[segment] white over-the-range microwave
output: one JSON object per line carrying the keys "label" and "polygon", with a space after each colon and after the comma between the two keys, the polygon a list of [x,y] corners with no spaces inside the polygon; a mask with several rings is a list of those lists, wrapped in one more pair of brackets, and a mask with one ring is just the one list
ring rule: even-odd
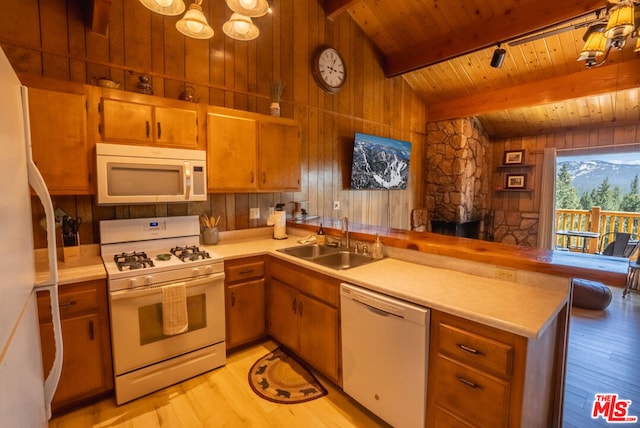
{"label": "white over-the-range microwave", "polygon": [[206,162],[206,151],[196,150],[100,143],[96,143],[97,174],[97,204],[144,204],[178,202],[201,201],[207,200]]}

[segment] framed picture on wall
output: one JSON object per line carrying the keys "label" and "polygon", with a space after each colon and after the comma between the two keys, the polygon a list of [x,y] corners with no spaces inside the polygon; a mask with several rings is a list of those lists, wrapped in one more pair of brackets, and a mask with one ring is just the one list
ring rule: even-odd
{"label": "framed picture on wall", "polygon": [[505,151],[504,154],[503,165],[523,165],[524,161],[525,150],[516,150],[512,151]]}
{"label": "framed picture on wall", "polygon": [[506,174],[506,180],[505,189],[526,189],[526,175],[522,174]]}

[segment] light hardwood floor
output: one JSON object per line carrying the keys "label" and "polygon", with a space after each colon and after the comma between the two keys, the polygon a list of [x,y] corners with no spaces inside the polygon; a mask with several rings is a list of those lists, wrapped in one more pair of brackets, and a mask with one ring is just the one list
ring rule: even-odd
{"label": "light hardwood floor", "polygon": [[[329,392],[328,396],[306,403],[291,405],[279,405],[262,399],[253,393],[247,382],[247,373],[256,360],[276,347],[274,342],[268,341],[229,356],[226,366],[121,406],[116,406],[114,400],[110,398],[53,419],[49,424],[50,428],[122,427],[133,428],[168,427],[172,428],[227,427],[385,427],[384,423],[359,405],[326,380],[319,378]],[[631,294],[622,300],[620,288],[613,288],[612,304],[604,311],[574,309],[570,327],[564,422],[565,428],[583,428],[611,426],[601,419],[592,420],[590,415],[595,393],[618,393],[621,399],[632,400],[630,415],[640,415],[640,294]]]}
{"label": "light hardwood floor", "polygon": [[620,399],[632,400],[629,414],[640,417],[640,293],[631,293],[622,300],[622,289],[612,287],[612,302],[604,311],[597,311],[573,308],[570,325],[564,418],[564,428],[583,428],[611,426],[601,418],[593,421],[591,414],[595,393],[617,393]]}
{"label": "light hardwood floor", "polygon": [[215,427],[359,427],[387,427],[384,423],[326,380],[318,376],[319,381],[328,389],[328,395],[306,403],[284,405],[267,401],[257,396],[248,384],[248,372],[255,361],[277,347],[273,341],[263,343],[229,355],[226,366],[117,407],[113,398],[107,398],[97,403],[55,418],[49,424],[49,428],[80,428],[93,427],[152,428],[157,427],[180,428]]}

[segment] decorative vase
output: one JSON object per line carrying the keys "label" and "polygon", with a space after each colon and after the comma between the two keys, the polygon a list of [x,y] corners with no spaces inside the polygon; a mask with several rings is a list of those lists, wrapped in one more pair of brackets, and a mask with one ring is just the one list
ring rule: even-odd
{"label": "decorative vase", "polygon": [[270,106],[270,113],[271,115],[276,117],[280,117],[280,106],[278,102],[272,102]]}

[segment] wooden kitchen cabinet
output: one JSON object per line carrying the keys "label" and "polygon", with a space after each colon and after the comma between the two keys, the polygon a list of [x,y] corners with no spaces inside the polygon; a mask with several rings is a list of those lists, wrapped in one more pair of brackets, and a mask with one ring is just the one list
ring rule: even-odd
{"label": "wooden kitchen cabinet", "polygon": [[198,137],[199,132],[198,105],[189,102],[170,100],[162,98],[104,89],[99,102],[100,121],[99,128],[101,140],[107,142],[133,144],[156,145],[179,148],[192,149],[200,149]]}
{"label": "wooden kitchen cabinet", "polygon": [[300,126],[297,121],[230,109],[210,106],[207,115],[207,140],[208,188],[210,192],[235,191],[294,191],[300,189],[300,157],[301,153]]}
{"label": "wooden kitchen cabinet", "polygon": [[92,174],[93,167],[92,146],[89,142],[87,130],[87,98],[82,84],[77,87],[70,87],[68,92],[30,87],[28,91],[29,95],[29,111],[33,159],[44,179],[49,191],[53,195],[84,195],[93,193]]}
{"label": "wooden kitchen cabinet", "polygon": [[289,190],[293,191],[300,190],[300,158],[301,154],[300,133],[300,128],[298,124],[291,121],[277,121],[271,119],[267,121],[261,121],[260,125],[259,148],[258,152],[260,188],[264,190]]}
{"label": "wooden kitchen cabinet", "polygon": [[256,149],[257,131],[257,121],[250,117],[238,117],[229,112],[225,113],[218,110],[208,112],[207,119],[207,156],[208,174],[207,178],[209,190],[219,190],[254,191],[258,189],[257,170],[257,153]]}
{"label": "wooden kitchen cabinet", "polygon": [[554,400],[558,398],[553,395],[555,355],[555,323],[539,340],[533,340],[434,310],[431,317],[431,336],[429,361],[427,427],[500,427],[553,426]]}
{"label": "wooden kitchen cabinet", "polygon": [[260,256],[225,261],[225,290],[226,312],[226,348],[231,349],[254,341],[264,337],[266,333],[265,322],[265,282],[264,277],[265,267],[264,258]]}
{"label": "wooden kitchen cabinet", "polygon": [[269,334],[280,343],[297,354],[307,363],[336,383],[340,385],[339,326],[339,280],[325,276],[275,258],[271,258],[269,270],[270,274],[267,296],[267,317]]}
{"label": "wooden kitchen cabinet", "polygon": [[[53,412],[58,411],[106,393],[113,389],[113,376],[108,318],[106,280],[96,280],[59,286],[59,303],[63,341],[63,365],[60,380],[52,404]],[[51,317],[49,292],[39,291],[37,295],[44,375],[51,369],[55,355],[55,347]]]}

